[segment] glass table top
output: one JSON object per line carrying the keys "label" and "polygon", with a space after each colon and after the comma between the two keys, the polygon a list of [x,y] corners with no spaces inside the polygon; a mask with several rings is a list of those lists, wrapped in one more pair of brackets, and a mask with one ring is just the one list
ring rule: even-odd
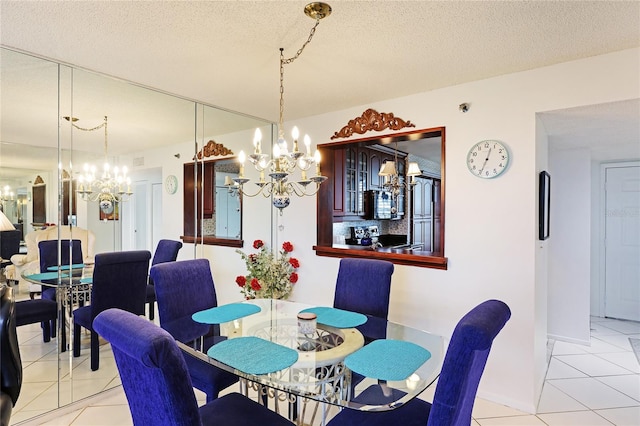
{"label": "glass table top", "polygon": [[[443,337],[376,317],[366,317],[366,323],[353,327],[337,328],[318,322],[311,333],[305,334],[297,319],[300,312],[315,307],[311,305],[283,300],[259,299],[242,302],[260,307],[259,312],[243,315],[239,313],[237,318],[214,325],[219,335],[217,345],[227,345],[210,351],[205,339],[198,339],[180,347],[187,353],[253,382],[294,395],[354,409],[375,411],[395,408],[411,400],[435,381],[439,374],[443,357]],[[279,355],[284,348],[296,353],[295,361],[288,366],[265,374],[248,373],[256,367],[251,363],[267,362],[266,371],[270,371],[268,363],[272,347]],[[403,353],[378,353],[371,351],[358,357],[361,362],[357,363],[354,354],[352,366],[353,371],[345,365],[350,363],[348,357],[370,343],[382,339],[391,347],[408,342],[412,345],[401,346]],[[412,357],[404,348],[417,346],[420,354],[428,354],[428,359],[414,359],[416,368],[399,365],[400,355]],[[276,344],[277,348],[268,345],[247,357],[252,348],[240,345],[242,339],[257,338]],[[183,330],[192,326],[202,332],[204,324],[192,321],[192,325],[180,324]],[[385,380],[386,375],[392,376],[400,380]],[[201,344],[206,350],[200,352]]]}

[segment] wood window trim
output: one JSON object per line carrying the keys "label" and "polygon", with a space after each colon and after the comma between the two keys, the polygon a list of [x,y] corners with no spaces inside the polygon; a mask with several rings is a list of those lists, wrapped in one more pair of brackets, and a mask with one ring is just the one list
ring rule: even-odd
{"label": "wood window trim", "polygon": [[441,222],[438,235],[441,249],[438,253],[431,252],[389,248],[384,248],[375,250],[365,247],[361,249],[345,248],[334,246],[332,228],[334,221],[333,213],[334,199],[334,190],[332,185],[323,185],[317,197],[317,243],[313,248],[318,256],[342,258],[365,258],[386,260],[396,264],[444,270],[448,269],[448,258],[444,256],[445,202],[445,127],[439,127],[352,140],[317,145],[323,157],[323,170],[331,182],[335,181],[333,149],[350,146],[367,146],[375,143],[383,139],[390,141],[422,132],[423,137],[437,133],[442,137],[441,152],[441,177],[443,184],[441,188],[440,199],[441,208],[440,212]]}

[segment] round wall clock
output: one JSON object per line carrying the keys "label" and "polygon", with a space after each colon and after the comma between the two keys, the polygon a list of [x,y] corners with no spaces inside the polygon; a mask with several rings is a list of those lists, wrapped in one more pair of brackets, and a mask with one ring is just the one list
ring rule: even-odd
{"label": "round wall clock", "polygon": [[494,140],[485,140],[475,144],[469,151],[467,157],[467,165],[470,172],[475,176],[482,178],[493,178],[498,176],[506,170],[509,162],[509,153],[506,147],[501,142]]}
{"label": "round wall clock", "polygon": [[169,175],[166,177],[165,184],[165,188],[167,193],[170,194],[174,194],[177,192],[178,186],[178,180],[176,176],[174,175]]}

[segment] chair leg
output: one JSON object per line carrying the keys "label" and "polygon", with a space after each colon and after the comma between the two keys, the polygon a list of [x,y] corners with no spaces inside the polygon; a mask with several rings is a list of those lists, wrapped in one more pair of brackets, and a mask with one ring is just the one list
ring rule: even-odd
{"label": "chair leg", "polygon": [[155,308],[155,301],[154,303],[153,301],[148,303],[149,314],[149,318],[152,322],[154,320]]}
{"label": "chair leg", "polygon": [[50,321],[45,321],[41,322],[41,327],[43,331],[43,341],[46,342],[50,342],[51,338],[51,328]]}
{"label": "chair leg", "polygon": [[99,343],[98,334],[92,330],[91,335],[91,371],[95,371],[99,369]]}
{"label": "chair leg", "polygon": [[74,323],[73,338],[73,356],[75,357],[79,357],[80,355],[80,340],[81,326],[78,324]]}

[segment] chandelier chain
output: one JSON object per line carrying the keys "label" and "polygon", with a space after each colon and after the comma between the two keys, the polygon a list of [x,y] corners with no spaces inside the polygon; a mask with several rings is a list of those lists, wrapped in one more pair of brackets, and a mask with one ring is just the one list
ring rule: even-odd
{"label": "chandelier chain", "polygon": [[298,50],[294,56],[290,58],[285,59],[283,53],[284,49],[280,47],[280,105],[278,129],[278,137],[283,139],[284,135],[283,125],[284,107],[284,65],[289,64],[296,60],[302,53],[305,48],[311,41],[315,33],[316,29],[320,22],[320,18],[316,18],[316,22],[310,31],[308,38]]}
{"label": "chandelier chain", "polygon": [[104,117],[104,122],[101,124],[92,128],[83,128],[77,125],[72,123],[72,126],[77,129],[82,131],[86,131],[88,132],[97,130],[104,127],[105,131],[105,141],[104,148],[105,158],[107,157],[108,141],[107,119],[107,116]]}

